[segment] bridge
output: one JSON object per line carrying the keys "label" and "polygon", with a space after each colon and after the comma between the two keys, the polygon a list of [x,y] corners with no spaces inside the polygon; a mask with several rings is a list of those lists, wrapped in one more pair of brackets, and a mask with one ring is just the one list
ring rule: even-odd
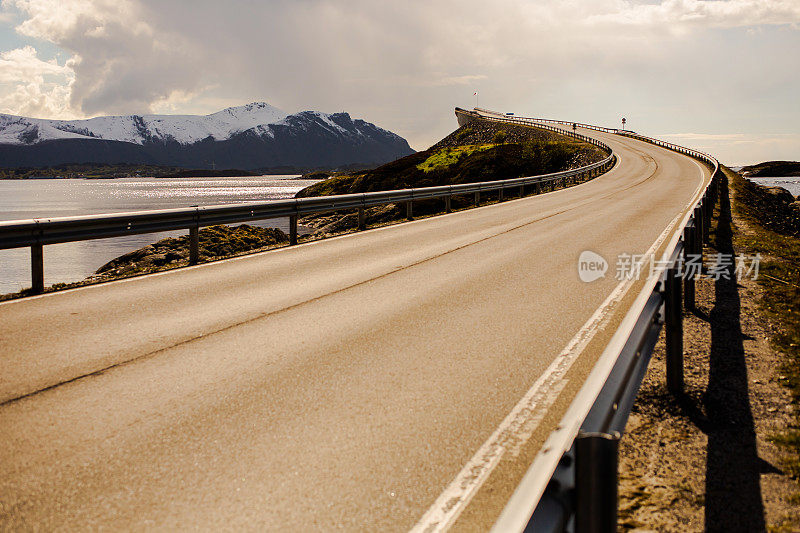
{"label": "bridge", "polygon": [[[661,325],[669,264],[638,279],[615,279],[617,257],[674,257],[673,250],[697,250],[684,227],[697,210],[716,170],[712,158],[628,133],[579,124],[574,133],[606,145],[614,154],[599,176],[572,187],[456,212],[184,269],[0,303],[0,444],[0,528],[5,529],[131,529],[418,530],[521,528],[526,523],[593,408],[602,401],[610,376],[645,314],[647,327],[637,334],[652,344],[650,325]],[[572,133],[572,124],[509,117],[477,109],[460,118],[524,123]],[[588,250],[608,261],[606,275],[587,283],[578,277],[578,258]],[[500,191],[537,182],[510,183]],[[37,250],[16,231],[14,239]]]}

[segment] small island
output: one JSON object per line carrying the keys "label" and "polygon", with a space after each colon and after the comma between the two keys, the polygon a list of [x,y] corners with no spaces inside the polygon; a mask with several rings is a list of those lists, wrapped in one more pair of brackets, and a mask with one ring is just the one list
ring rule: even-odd
{"label": "small island", "polygon": [[748,178],[767,177],[800,177],[800,162],[796,161],[769,161],[753,165],[742,167],[741,172],[743,176]]}

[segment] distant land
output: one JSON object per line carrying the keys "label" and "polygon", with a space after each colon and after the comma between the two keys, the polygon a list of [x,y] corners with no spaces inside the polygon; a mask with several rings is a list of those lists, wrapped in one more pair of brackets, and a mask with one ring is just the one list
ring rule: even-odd
{"label": "distant land", "polygon": [[750,178],[757,177],[800,177],[800,162],[794,161],[769,161],[753,165],[742,167],[740,172],[745,176]]}
{"label": "distant land", "polygon": [[415,152],[402,137],[363,120],[352,119],[347,112],[329,114],[313,111],[288,114],[266,103],[259,102],[230,108],[206,116],[184,115],[143,115],[111,116],[69,121],[30,118],[0,114],[0,166],[11,169],[54,167],[66,165],[140,165],[198,169],[233,168],[260,173],[299,173],[320,169],[365,168],[382,164]]}
{"label": "distant land", "polygon": [[272,167],[249,170],[237,169],[196,169],[166,166],[135,164],[105,164],[88,163],[84,164],[68,164],[44,167],[0,168],[0,179],[76,179],[80,178],[97,179],[105,179],[139,177],[172,178],[211,177],[235,177],[244,176],[320,174],[324,177],[313,177],[309,179],[323,179],[335,172],[344,172],[361,171],[373,168],[376,165],[366,164],[354,164],[335,167],[326,166],[318,167]]}

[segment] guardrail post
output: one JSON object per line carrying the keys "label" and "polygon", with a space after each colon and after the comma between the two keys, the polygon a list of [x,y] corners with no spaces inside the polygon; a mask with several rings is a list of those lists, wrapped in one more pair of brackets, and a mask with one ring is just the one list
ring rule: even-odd
{"label": "guardrail post", "polygon": [[700,237],[702,245],[707,243],[706,230],[706,219],[707,209],[706,194],[704,193],[700,201],[699,205],[700,209],[701,225],[701,235]]}
{"label": "guardrail post", "polygon": [[697,206],[694,210],[694,221],[695,235],[694,242],[696,247],[695,252],[699,257],[699,260],[702,264],[703,258],[703,238],[704,232],[703,225],[703,215],[701,206]]}
{"label": "guardrail post", "polygon": [[524,197],[524,185],[520,185],[519,192],[519,197],[522,198]]}
{"label": "guardrail post", "polygon": [[199,263],[199,226],[193,226],[189,228],[189,264],[192,265]]}
{"label": "guardrail post", "polygon": [[477,206],[480,204],[480,191],[476,191],[474,194],[474,205]]}
{"label": "guardrail post", "polygon": [[618,484],[617,474],[619,433],[608,434],[604,433],[588,433],[580,432],[575,441],[576,463],[575,481],[576,499],[576,533],[614,533],[617,529]]}
{"label": "guardrail post", "polygon": [[41,243],[37,243],[31,246],[31,268],[32,290],[33,294],[41,294],[44,290],[44,279],[43,256],[43,246]]}
{"label": "guardrail post", "polygon": [[411,200],[410,200],[406,202],[406,219],[410,221],[413,220],[413,205]]}
{"label": "guardrail post", "polygon": [[703,198],[704,214],[705,215],[703,229],[704,235],[703,233],[704,242],[709,244],[710,240],[710,227],[714,205],[713,196],[710,190],[707,191]]}
{"label": "guardrail post", "polygon": [[681,290],[681,279],[677,274],[677,268],[673,266],[667,270],[664,293],[665,305],[666,374],[668,391],[674,396],[682,395],[684,388],[683,332],[682,321]]}
{"label": "guardrail post", "polygon": [[450,213],[452,212],[452,208],[451,204],[452,196],[449,195],[445,197],[445,211],[446,213]]}
{"label": "guardrail post", "polygon": [[498,198],[498,202],[503,202],[504,200],[504,187],[501,186],[499,189]]}
{"label": "guardrail post", "polygon": [[290,241],[290,245],[296,245],[298,242],[298,217],[295,213],[295,215],[290,215],[289,219]]}
{"label": "guardrail post", "polygon": [[693,222],[691,219],[684,229],[683,235],[684,247],[683,253],[684,267],[684,280],[683,284],[684,290],[684,309],[694,309],[695,303],[695,281],[693,273],[686,268],[690,255],[694,254],[696,246],[694,242],[694,227]]}
{"label": "guardrail post", "polygon": [[365,210],[363,207],[359,207],[358,210],[358,231],[362,231],[366,229],[366,223]]}

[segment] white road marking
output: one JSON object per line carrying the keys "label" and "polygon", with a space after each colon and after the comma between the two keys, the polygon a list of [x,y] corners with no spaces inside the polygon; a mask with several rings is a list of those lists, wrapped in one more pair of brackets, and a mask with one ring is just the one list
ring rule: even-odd
{"label": "white road marking", "polygon": [[[511,411],[496,430],[465,465],[459,473],[412,529],[411,533],[428,533],[446,531],[454,523],[507,452],[517,456],[522,447],[531,437],[546,413],[569,381],[563,378],[596,334],[604,328],[635,281],[626,279],[620,282],[606,299]],[[701,170],[701,182],[691,200],[659,236],[639,261],[640,265],[646,264],[661,246],[690,206],[695,202],[704,182],[702,178],[702,167],[698,164]]]}

